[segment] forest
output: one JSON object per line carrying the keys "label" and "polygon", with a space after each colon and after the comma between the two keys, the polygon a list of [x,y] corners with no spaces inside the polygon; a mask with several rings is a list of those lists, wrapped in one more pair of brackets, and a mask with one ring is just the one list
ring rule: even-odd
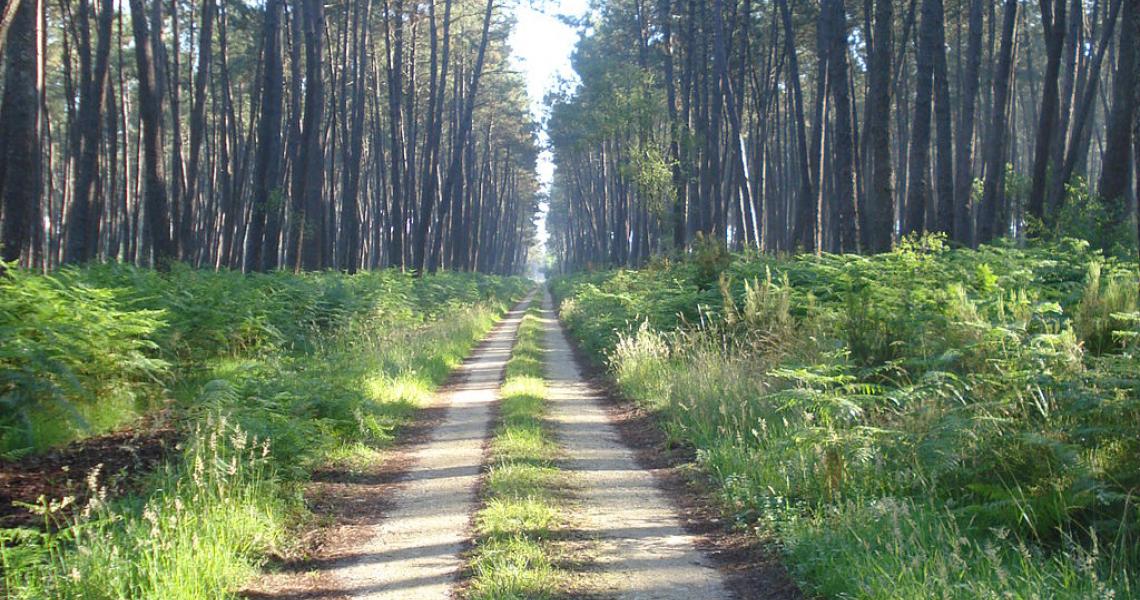
{"label": "forest", "polygon": [[736,249],[766,252],[883,252],[911,233],[940,232],[958,246],[973,247],[996,240],[1075,235],[1117,254],[1135,249],[1137,6],[1124,0],[1043,0],[1039,2],[962,0],[676,1],[603,1],[572,59],[581,84],[553,94],[548,129],[558,169],[551,193],[551,251],[564,271],[590,266],[638,266],[653,256],[692,248],[700,234]]}
{"label": "forest", "polygon": [[536,130],[519,75],[507,68],[509,16],[502,2],[430,2],[219,1],[3,0],[4,97],[0,120],[4,155],[0,183],[4,206],[4,260],[44,269],[101,259],[161,267],[175,261],[195,266],[250,271],[385,268],[478,270],[505,273],[521,270],[534,235]]}
{"label": "forest", "polygon": [[341,598],[467,600],[610,598],[710,599],[1140,598],[1140,1],[1122,0],[0,0],[0,598],[110,600]]}

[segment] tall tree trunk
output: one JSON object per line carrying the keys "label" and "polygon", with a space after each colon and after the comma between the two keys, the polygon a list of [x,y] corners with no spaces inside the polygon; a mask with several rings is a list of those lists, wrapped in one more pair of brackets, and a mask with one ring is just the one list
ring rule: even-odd
{"label": "tall tree trunk", "polygon": [[[197,68],[194,83],[194,94],[190,118],[190,136],[189,163],[187,168],[185,193],[181,201],[183,207],[193,207],[197,202],[200,174],[201,149],[205,136],[206,125],[205,112],[207,85],[211,75],[213,24],[215,20],[216,8],[216,0],[203,0],[202,5],[198,47]],[[184,248],[197,249],[197,245],[193,239],[195,232],[189,218],[184,218],[182,225],[181,242]],[[193,211],[183,210],[185,217],[193,216]],[[190,258],[183,253],[183,260]]]}
{"label": "tall tree trunk", "polygon": [[1018,0],[1005,0],[1002,21],[1002,34],[997,64],[993,78],[993,90],[992,121],[986,146],[986,176],[983,188],[983,196],[978,218],[976,243],[986,243],[995,238],[999,209],[1003,196],[1007,154],[1006,142],[1009,119],[1009,100],[1011,92],[1014,41],[1016,36]]}
{"label": "tall tree trunk", "polygon": [[854,158],[855,145],[852,122],[853,107],[849,93],[848,68],[847,14],[843,0],[827,0],[833,13],[829,63],[830,83],[835,105],[834,175],[836,188],[835,201],[837,205],[838,249],[842,252],[856,252],[859,246],[858,231],[858,209],[856,203],[855,167]]}
{"label": "tall tree trunk", "polygon": [[970,0],[968,35],[965,70],[962,87],[960,117],[956,150],[955,209],[953,239],[965,245],[974,244],[973,193],[973,177],[972,166],[974,155],[975,121],[980,74],[983,25],[983,0]]}
{"label": "tall tree trunk", "polygon": [[139,112],[142,125],[143,163],[147,225],[155,266],[160,269],[166,269],[175,257],[175,249],[171,240],[169,210],[166,185],[163,170],[161,119],[162,115],[161,99],[158,88],[156,71],[143,0],[130,0],[136,59],[138,72]]}
{"label": "tall tree trunk", "polygon": [[394,6],[390,6],[388,0],[384,0],[387,58],[388,107],[390,139],[390,167],[389,178],[391,185],[391,199],[390,220],[391,234],[388,252],[388,265],[405,268],[404,236],[406,227],[406,217],[403,210],[404,191],[402,184],[405,161],[403,138],[402,84],[404,31],[403,27],[404,13],[404,0],[395,0]]}
{"label": "tall tree trunk", "polygon": [[793,243],[798,243],[808,250],[811,223],[812,217],[811,206],[815,204],[811,171],[812,161],[809,157],[805,120],[806,122],[796,43],[795,33],[787,0],[779,0],[779,4],[784,31],[785,51],[789,62],[788,79],[792,89],[795,127],[797,140],[796,152],[799,169],[799,186],[796,204],[799,208],[797,212],[794,228]]}
{"label": "tall tree trunk", "polygon": [[[80,101],[76,123],[78,144],[78,159],[75,168],[76,175],[68,219],[67,240],[64,261],[70,263],[86,262],[96,257],[100,217],[97,204],[96,188],[102,127],[101,116],[105,109],[105,89],[108,79],[111,33],[114,11],[114,0],[102,0],[98,20],[98,38],[93,69],[89,58],[81,59],[89,68],[81,68]],[[78,18],[87,19],[90,4],[85,0],[80,0]],[[90,57],[89,40],[83,39],[80,51],[82,56]]]}
{"label": "tall tree trunk", "polygon": [[681,163],[680,148],[680,127],[676,95],[676,85],[674,69],[674,42],[672,32],[672,10],[673,0],[658,0],[659,19],[661,23],[661,28],[663,55],[664,81],[669,122],[669,159],[671,163],[671,174],[674,191],[672,210],[672,234],[674,249],[682,253],[686,245],[685,212],[687,185]]}
{"label": "tall tree trunk", "polygon": [[828,63],[833,11],[821,9],[817,24],[817,69],[813,126],[813,133],[809,160],[810,166],[810,185],[808,189],[810,193],[801,199],[796,220],[794,236],[804,252],[822,252],[822,211],[824,184],[823,178],[826,124],[829,69]]}
{"label": "tall tree trunk", "polygon": [[323,119],[325,98],[321,67],[323,56],[324,14],[324,0],[304,0],[303,26],[306,58],[305,95],[301,145],[298,164],[293,166],[301,173],[301,184],[295,188],[295,193],[299,189],[303,198],[303,213],[294,217],[299,219],[300,234],[302,238],[300,264],[305,270],[319,270],[325,266],[324,255],[325,213],[323,200],[324,174]]}
{"label": "tall tree trunk", "polygon": [[[458,124],[459,129],[453,142],[452,155],[443,188],[443,200],[440,210],[439,219],[441,223],[447,215],[461,184],[462,155],[471,130],[476,98],[485,60],[495,0],[487,0],[485,8],[481,36],[477,51],[475,63],[472,69],[470,81],[465,92],[466,96]],[[439,266],[435,264],[429,265],[427,261],[429,250],[427,235],[433,218],[430,210],[425,214],[420,214],[414,242],[414,267],[419,274],[424,274],[426,267],[433,271]],[[438,244],[434,244],[435,250],[430,253],[439,256]]]}
{"label": "tall tree trunk", "polygon": [[246,270],[262,271],[267,268],[269,257],[265,256],[265,235],[269,210],[278,210],[282,200],[280,172],[282,107],[284,90],[283,64],[280,32],[283,0],[267,0],[265,6],[262,49],[262,76],[253,187],[252,209],[249,228]]}
{"label": "tall tree trunk", "polygon": [[954,236],[954,179],[951,99],[946,52],[945,25],[945,14],[942,0],[936,0],[937,10],[933,12],[937,20],[934,25],[933,64],[934,118],[937,136],[936,147],[937,153],[935,163],[935,187],[937,191],[937,207],[935,223],[936,230]]}
{"label": "tall tree trunk", "polygon": [[[1032,182],[1029,200],[1029,214],[1041,221],[1046,221],[1045,208],[1052,144],[1064,141],[1055,142],[1059,119],[1059,81],[1061,61],[1066,35],[1066,0],[1040,0],[1042,26],[1045,34],[1047,60],[1042,82],[1042,93],[1032,175]],[[1058,170],[1061,165],[1053,165],[1054,170]],[[1059,173],[1052,173],[1055,178]]]}
{"label": "tall tree trunk", "polygon": [[359,196],[360,168],[363,157],[363,142],[365,111],[365,88],[364,75],[368,70],[367,64],[372,0],[365,0],[363,9],[359,3],[353,3],[353,34],[356,44],[352,52],[352,111],[349,125],[349,139],[344,155],[342,191],[343,197],[342,219],[344,224],[343,230],[345,270],[354,274],[361,264],[361,239],[360,234],[361,220]]}
{"label": "tall tree trunk", "polygon": [[1103,164],[1098,190],[1099,194],[1107,203],[1111,222],[1123,222],[1127,217],[1130,176],[1132,163],[1133,127],[1137,115],[1136,104],[1140,97],[1137,92],[1140,81],[1137,72],[1140,67],[1140,43],[1140,9],[1135,1],[1124,3],[1118,49],[1118,59],[1115,73],[1111,112],[1108,117]]}
{"label": "tall tree trunk", "polygon": [[1099,92],[1100,72],[1106,54],[1114,39],[1115,25],[1123,0],[1112,0],[1109,11],[1101,28],[1100,39],[1090,64],[1087,69],[1086,82],[1079,99],[1075,103],[1076,108],[1073,115],[1072,133],[1067,152],[1060,152],[1061,160],[1052,185],[1047,196],[1046,215],[1051,224],[1064,199],[1064,190],[1075,170],[1078,159],[1084,155],[1086,146],[1089,122],[1092,115],[1095,99]]}
{"label": "tall tree trunk", "polygon": [[[733,167],[739,170],[738,177],[740,182],[739,189],[746,207],[753,204],[753,195],[749,178],[745,141],[741,119],[741,106],[736,97],[729,71],[729,59],[725,39],[726,35],[723,14],[723,0],[715,0],[714,7],[715,36],[714,41],[715,53],[714,60],[724,105],[727,110],[731,130],[732,140],[728,142],[731,154],[737,159]],[[843,11],[841,6],[835,10]],[[738,237],[742,234],[738,231]]]}
{"label": "tall tree trunk", "polygon": [[[431,227],[431,217],[435,206],[446,191],[440,189],[440,160],[442,151],[443,111],[447,85],[447,74],[450,67],[450,38],[451,0],[446,0],[443,19],[442,59],[439,55],[439,36],[434,3],[430,9],[431,48],[427,137],[424,150],[426,154],[424,171],[421,178],[422,182],[419,228],[415,239],[419,241],[419,230]],[[441,239],[441,232],[437,232],[437,239]],[[445,196],[443,201],[449,201]],[[440,223],[442,229],[442,217]]]}
{"label": "tall tree trunk", "polygon": [[870,58],[866,132],[868,140],[871,181],[868,187],[866,213],[865,250],[874,253],[889,251],[893,243],[895,220],[890,125],[892,84],[891,79],[893,51],[893,0],[876,0],[875,7],[873,45]]}
{"label": "tall tree trunk", "polygon": [[193,235],[193,205],[184,201],[185,190],[181,101],[181,37],[177,0],[170,0],[170,13],[171,35],[174,44],[173,61],[167,51],[163,36],[165,21],[162,10],[162,0],[154,0],[152,16],[151,42],[153,46],[152,53],[155,62],[156,88],[161,106],[162,98],[167,98],[169,105],[170,156],[167,160],[170,167],[168,174],[168,192],[174,244],[178,260],[187,260],[192,253]]}
{"label": "tall tree trunk", "polygon": [[[6,46],[3,97],[0,107],[0,197],[3,205],[4,226],[0,241],[0,257],[5,261],[16,261],[34,239],[33,232],[41,189],[40,98],[41,91],[38,70],[40,55],[37,39],[40,32],[41,13],[43,6],[40,0],[22,0],[15,12],[7,39],[0,37],[0,45]],[[35,252],[29,252],[26,258],[29,263]]]}
{"label": "tall tree trunk", "polygon": [[926,231],[926,214],[930,204],[930,166],[931,120],[933,94],[935,53],[939,50],[937,46],[937,32],[941,19],[941,0],[922,0],[922,16],[916,60],[915,100],[908,161],[908,184],[903,233],[908,234]]}

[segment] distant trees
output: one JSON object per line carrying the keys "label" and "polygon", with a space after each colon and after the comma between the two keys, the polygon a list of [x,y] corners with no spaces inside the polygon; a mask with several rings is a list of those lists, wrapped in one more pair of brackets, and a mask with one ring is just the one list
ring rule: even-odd
{"label": "distant trees", "polygon": [[[1133,0],[957,0],[602,0],[588,19],[574,60],[582,86],[552,96],[549,130],[557,166],[549,213],[552,246],[566,267],[642,263],[654,254],[688,251],[702,240],[761,251],[880,252],[910,232],[939,231],[965,246],[1056,229],[1076,184],[1102,200],[1115,236],[1135,217],[1140,114],[1139,10]],[[372,268],[518,270],[535,236],[537,140],[522,81],[506,64],[510,4],[494,0],[269,0],[259,3],[169,0],[0,0],[3,76],[0,127],[3,258],[41,267],[109,258],[154,265],[179,259],[194,265],[252,270]]]}
{"label": "distant trees", "polygon": [[1112,217],[1117,220],[1126,219],[1127,195],[1130,190],[1130,176],[1133,152],[1132,145],[1133,129],[1137,123],[1136,105],[1140,98],[1137,87],[1140,82],[1137,71],[1140,66],[1138,39],[1140,35],[1140,9],[1135,2],[1126,2],[1123,8],[1116,72],[1105,144],[1105,157],[1099,187],[1101,195],[1110,202]]}
{"label": "distant trees", "polygon": [[550,214],[552,244],[565,269],[604,264],[636,264],[648,258],[639,246],[658,252],[687,252],[702,238],[732,247],[771,251],[879,252],[891,248],[901,234],[942,231],[955,243],[969,245],[1056,228],[1073,184],[1088,185],[1093,197],[1103,197],[1116,222],[1134,218],[1137,78],[1136,3],[1128,0],[955,1],[935,0],[805,0],[659,0],[647,11],[643,0],[605,0],[589,20],[574,61],[583,85],[552,100],[551,133],[557,167]]}
{"label": "distant trees", "polygon": [[535,236],[537,142],[522,79],[506,67],[508,6],[491,0],[268,0],[257,4],[211,0],[79,0],[64,2],[0,0],[4,68],[0,142],[5,159],[0,168],[4,258],[42,267],[110,258],[160,266],[179,260],[198,266],[259,270],[278,269],[444,268],[512,272],[521,269]]}

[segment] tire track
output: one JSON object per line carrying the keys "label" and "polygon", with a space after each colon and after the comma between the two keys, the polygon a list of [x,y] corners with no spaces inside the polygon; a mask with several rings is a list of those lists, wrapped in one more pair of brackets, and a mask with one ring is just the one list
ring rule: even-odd
{"label": "tire track", "polygon": [[661,491],[653,473],[639,466],[634,451],[623,443],[604,406],[602,395],[584,378],[546,292],[542,305],[546,336],[549,415],[567,457],[560,466],[574,475],[580,508],[575,518],[595,555],[586,593],[628,600],[725,600],[735,597],[728,590],[724,577],[709,558],[697,549],[697,538],[686,532],[674,504]]}

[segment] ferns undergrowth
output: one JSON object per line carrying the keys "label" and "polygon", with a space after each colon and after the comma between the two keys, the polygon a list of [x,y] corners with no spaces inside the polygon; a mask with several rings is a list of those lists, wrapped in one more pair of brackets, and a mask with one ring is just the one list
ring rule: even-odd
{"label": "ferns undergrowth", "polygon": [[791,568],[809,590],[838,598],[1118,598],[1139,596],[1140,528],[1136,497],[1140,487],[1140,307],[1137,303],[1137,266],[1105,258],[1075,240],[1023,249],[996,246],[975,250],[948,250],[938,238],[923,238],[883,256],[735,257],[710,270],[708,258],[654,264],[644,270],[581,274],[555,281],[554,290],[569,328],[591,354],[607,362],[624,393],[659,414],[661,425],[675,442],[696,447],[699,464],[717,488],[724,507],[742,526],[775,536],[783,543]]}
{"label": "ferns undergrowth", "polygon": [[165,275],[118,265],[102,265],[43,276],[12,270],[0,282],[0,428],[2,448],[10,457],[33,452],[119,426],[158,408],[167,408],[184,434],[180,455],[146,479],[141,496],[108,499],[102,491],[104,472],[87,474],[93,500],[77,511],[68,510],[69,499],[46,498],[31,508],[43,516],[44,528],[0,530],[0,596],[11,598],[128,598],[195,599],[231,597],[269,553],[289,552],[288,529],[305,519],[300,487],[314,466],[343,457],[365,455],[389,442],[419,403],[457,365],[508,304],[527,289],[523,280],[456,274],[417,278],[392,272],[364,274],[246,275],[177,269]]}

